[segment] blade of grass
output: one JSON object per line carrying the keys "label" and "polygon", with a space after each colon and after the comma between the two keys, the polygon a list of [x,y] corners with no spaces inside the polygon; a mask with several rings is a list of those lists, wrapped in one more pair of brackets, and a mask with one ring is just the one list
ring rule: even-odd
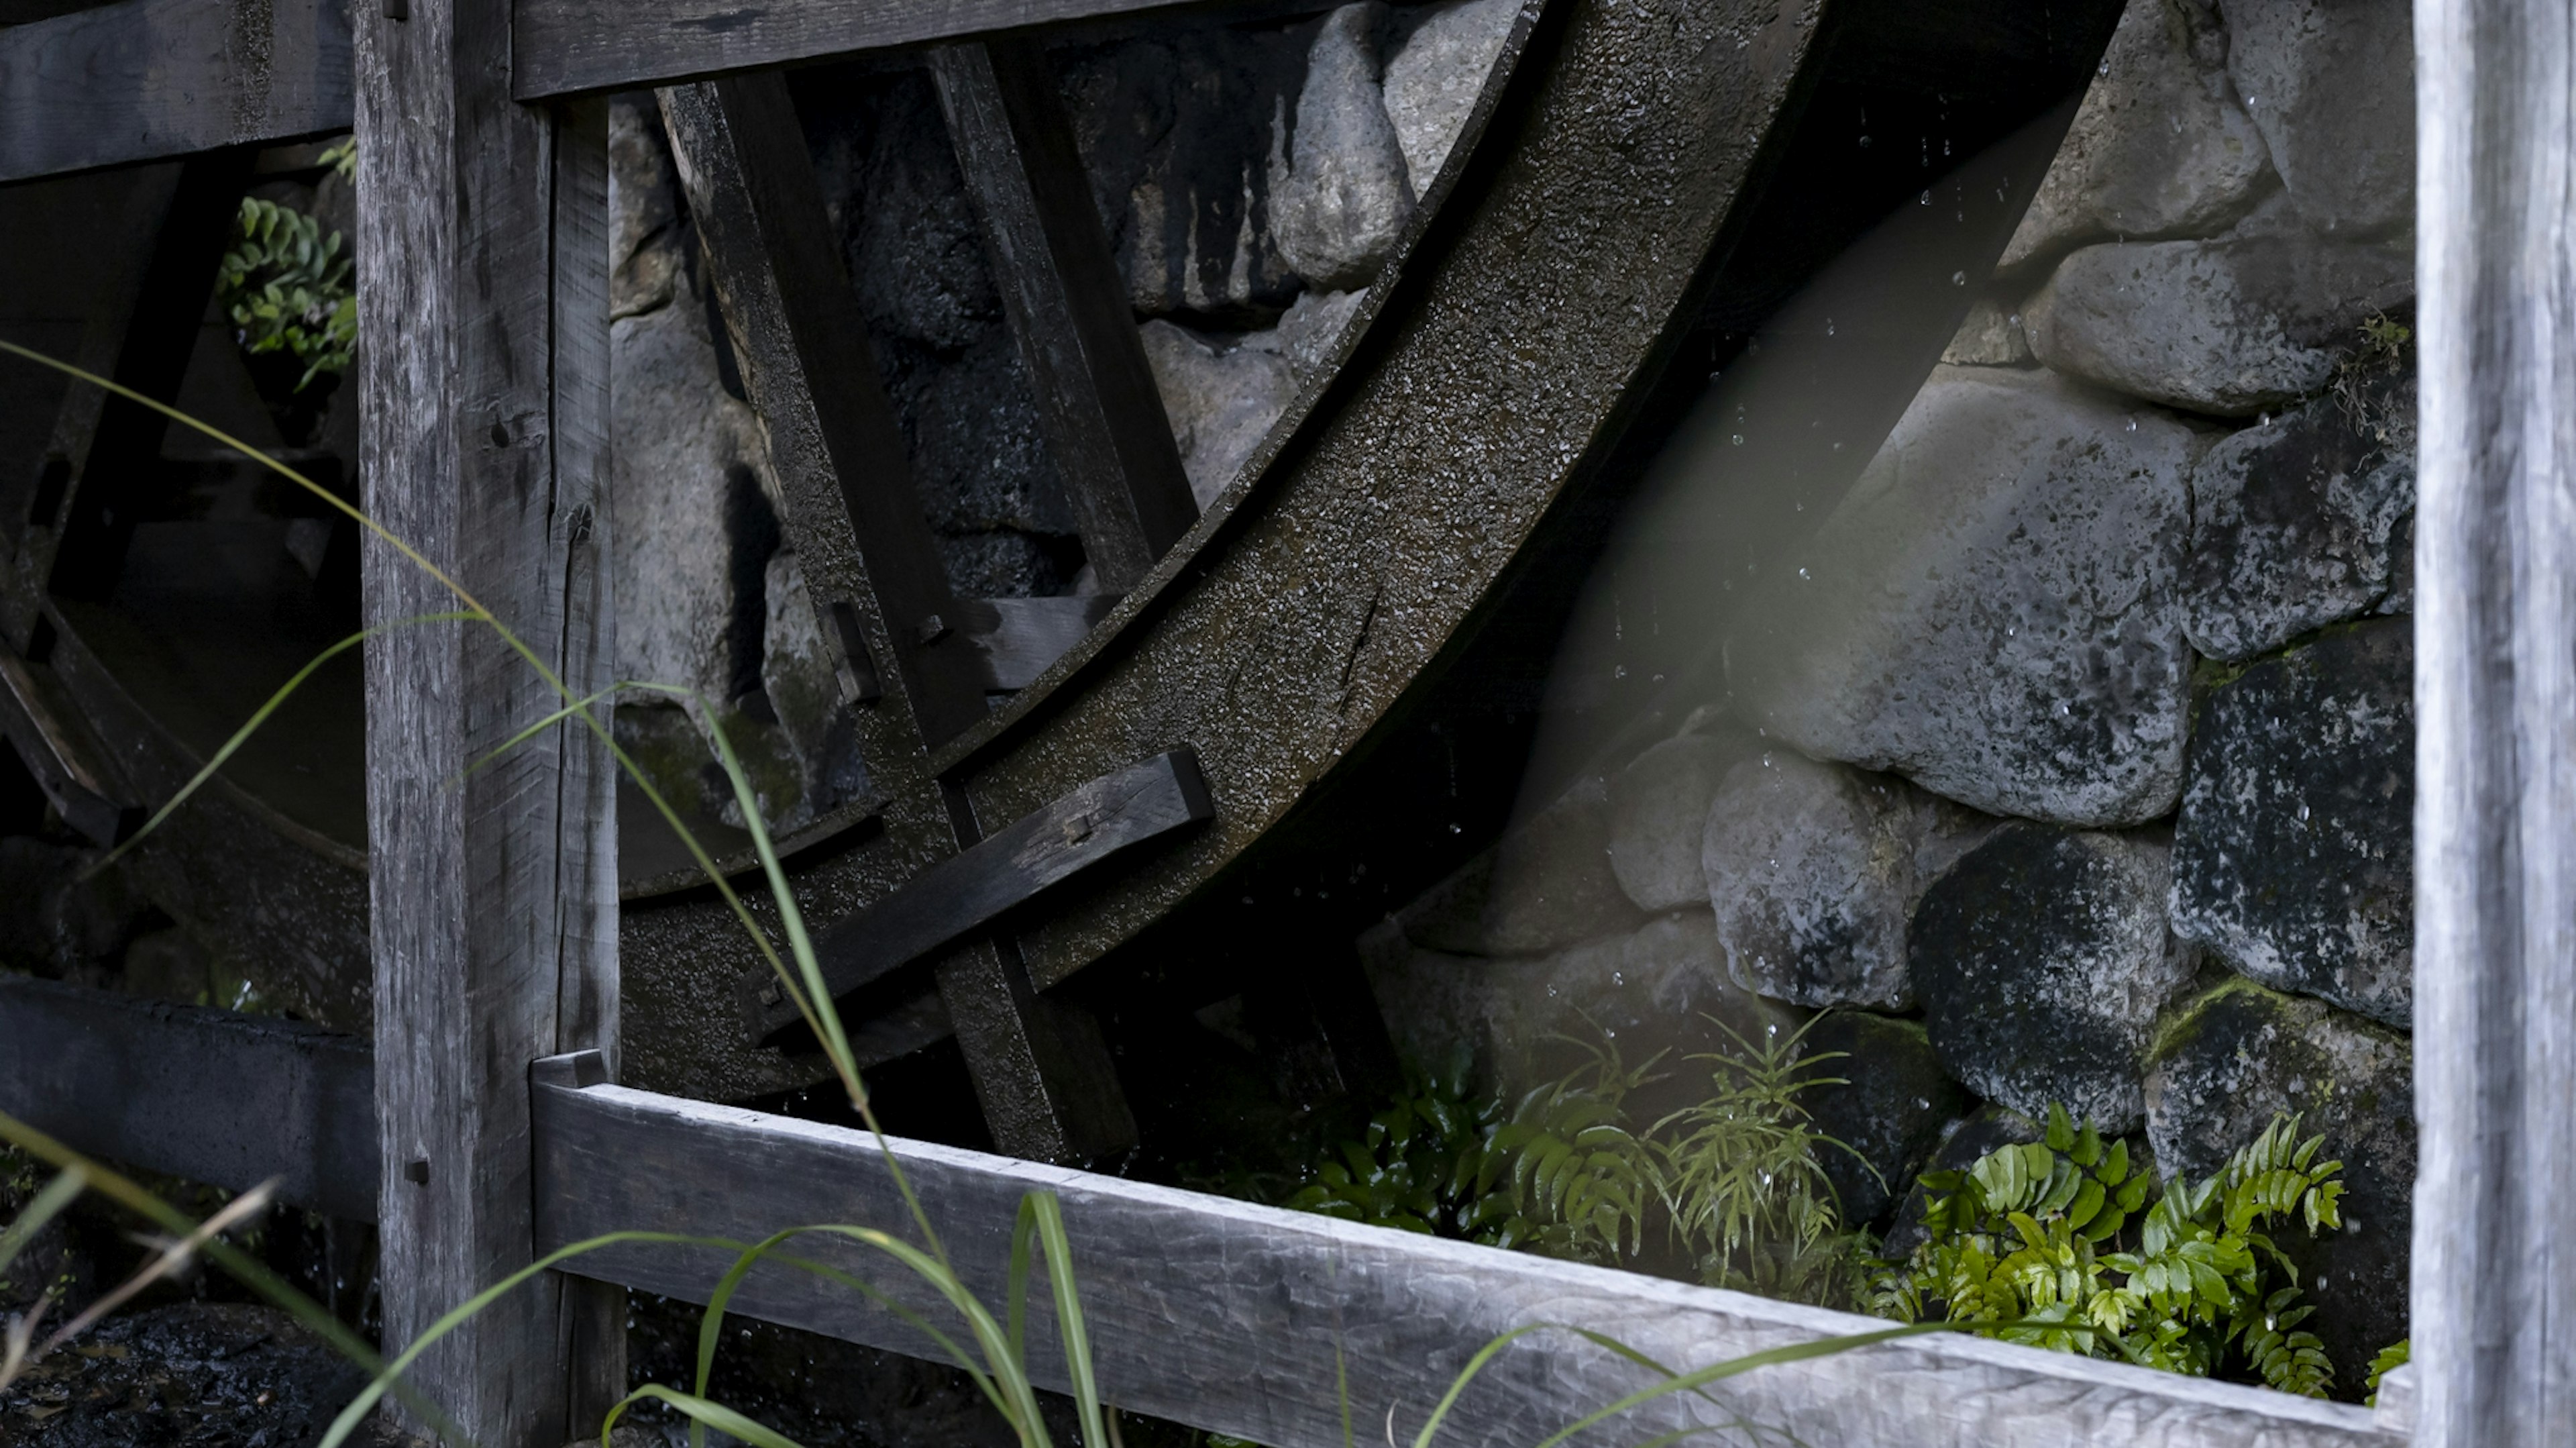
{"label": "blade of grass", "polygon": [[647,1398],[669,1403],[692,1420],[693,1441],[702,1443],[705,1428],[713,1427],[755,1448],[802,1448],[795,1441],[737,1411],[697,1395],[680,1392],[658,1384],[648,1383],[634,1390],[612,1408],[602,1424],[600,1438],[601,1448],[608,1448],[615,1423],[630,1405]]}
{"label": "blade of grass", "polygon": [[265,1210],[275,1189],[274,1178],[235,1198],[199,1224],[185,1236],[164,1246],[149,1263],[49,1337],[37,1354],[41,1358],[79,1335],[149,1286],[183,1268],[214,1236]]}
{"label": "blade of grass", "polygon": [[[1069,1241],[1057,1194],[1043,1191],[1026,1194],[1022,1200],[1022,1215],[1034,1215],[1044,1254],[1061,1341],[1075,1395],[1086,1448],[1106,1448],[1107,1438],[1088,1332],[1079,1299]],[[1020,1347],[1015,1339],[1013,1349],[1016,1356]]]}
{"label": "blade of grass", "polygon": [[88,1187],[87,1173],[79,1166],[67,1166],[33,1198],[0,1236],[0,1271],[5,1271],[36,1234],[71,1205]]}

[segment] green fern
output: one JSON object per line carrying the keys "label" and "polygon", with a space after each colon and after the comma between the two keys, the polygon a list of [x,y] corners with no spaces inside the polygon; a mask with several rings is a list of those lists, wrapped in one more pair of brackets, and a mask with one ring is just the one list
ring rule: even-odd
{"label": "green fern", "polygon": [[2411,1337],[2402,1339],[2382,1349],[2375,1357],[2369,1368],[2366,1384],[2370,1394],[2364,1400],[2366,1406],[2376,1407],[2378,1395],[2386,1375],[2411,1361]]}
{"label": "green fern", "polygon": [[352,361],[356,337],[356,300],[344,237],[336,229],[325,235],[319,221],[299,210],[258,198],[244,198],[238,217],[238,239],[220,264],[216,299],[236,328],[237,342],[251,355],[286,352],[307,365],[295,388],[302,392],[320,376],[343,373]]}

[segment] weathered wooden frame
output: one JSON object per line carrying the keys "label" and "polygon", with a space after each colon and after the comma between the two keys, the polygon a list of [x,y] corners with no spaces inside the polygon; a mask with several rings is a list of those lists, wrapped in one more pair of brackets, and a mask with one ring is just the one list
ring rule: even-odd
{"label": "weathered wooden frame", "polygon": [[[2576,513],[2575,256],[2568,245],[2576,15],[2564,0],[2418,0],[2423,435],[2418,543],[2418,1107],[2425,1153],[2416,1223],[2414,1309],[2420,1379],[2378,1416],[1964,1339],[1919,1340],[1747,1378],[1740,1410],[1791,1425],[1818,1414],[1872,1443],[2363,1443],[2406,1434],[2443,1447],[2556,1443],[2576,1405],[2576,1346],[2550,1327],[2576,1295],[2576,1264],[2551,1248],[2553,1217],[2576,1179],[2576,888],[2564,840],[2576,813]],[[412,1304],[475,1287],[486,1269],[597,1225],[759,1232],[784,1215],[892,1217],[878,1159],[846,1132],[609,1087],[565,1061],[520,1092],[521,1064],[565,1049],[614,1049],[614,966],[597,921],[615,895],[584,832],[555,826],[601,796],[601,770],[572,739],[478,801],[386,822],[385,890],[463,932],[463,941],[385,940],[387,998],[434,1013],[445,990],[489,1001],[496,980],[521,1025],[416,1069],[426,1093],[380,1084],[386,1218],[399,1234],[415,1160],[441,1180],[503,1168],[464,1202],[475,1259],[391,1264]],[[243,53],[236,11],[183,0],[133,1],[0,32],[0,77],[103,77],[87,140],[40,114],[54,86],[0,83],[0,181],[318,133],[373,119],[397,176],[435,190],[460,180],[524,207],[597,185],[595,112],[517,111],[508,103],[703,77],[842,51],[1173,3],[1169,0],[1022,0],[865,6],[793,0],[727,30],[714,0],[616,6],[610,40],[577,42],[603,15],[597,0],[383,0],[436,41],[377,41],[361,86],[332,85],[330,7],[280,7],[265,55],[299,57],[254,106],[228,99]],[[1683,1362],[1866,1325],[1826,1313],[1383,1233],[918,1144],[894,1148],[956,1219],[950,1236],[979,1282],[1018,1192],[1057,1190],[1107,1289],[1095,1319],[1119,1354],[1157,1333],[1155,1350],[1105,1359],[1113,1393],[1138,1407],[1295,1448],[1339,1441],[1339,1419],[1316,1410],[1328,1343],[1394,1376],[1354,1388],[1353,1405],[1415,1403],[1485,1335],[1539,1318],[1574,1319]],[[333,1162],[350,1153],[356,1044],[14,984],[0,994],[4,1104],[57,1121],[75,1143],[226,1183],[303,1160],[297,1195],[355,1215]],[[545,555],[543,617],[573,597],[604,614],[594,567],[607,500],[581,491],[599,469],[590,268],[560,266],[558,251],[496,345],[535,347],[543,390],[500,410],[469,378],[493,361],[446,307],[408,308],[399,285],[377,285],[371,385],[386,405],[430,403],[413,432],[368,443],[433,550],[492,521],[493,482],[534,460],[550,481],[546,512],[496,523],[513,547]],[[601,1387],[606,1344],[572,1347],[573,1314],[507,1321],[427,1373],[494,1442],[545,1442],[585,1363]],[[1631,1385],[1600,1363],[1531,1346],[1502,1358],[1479,1433],[1508,1438],[1561,1420],[1568,1402]],[[146,1127],[154,1104],[327,1099],[330,1130],[226,1158]],[[103,1111],[88,1085],[27,1069],[31,1043],[56,1030],[149,1051],[157,1072],[121,1085],[142,1115]],[[745,1307],[844,1336],[896,1346],[886,1325],[756,1277]],[[445,644],[381,661],[389,698],[425,700],[490,666]],[[732,1162],[691,1173],[693,1154],[732,1150],[798,1163],[774,1198],[691,1198],[692,1181],[741,1179]],[[452,280],[495,238],[413,230],[377,205],[373,247],[420,246]],[[465,843],[485,827],[534,840],[551,869],[477,880]],[[491,177],[452,126],[470,112],[524,140]],[[695,1277],[668,1262],[600,1258],[589,1270],[686,1295]],[[545,642],[582,679],[606,652],[596,626],[570,620]],[[536,1399],[504,1402],[512,1337],[554,1376]],[[524,904],[549,924],[532,934],[478,941],[464,921]],[[500,723],[419,718],[444,761]],[[176,80],[135,70],[135,46],[189,34]],[[399,1084],[417,1044],[395,1036],[367,1074]],[[1265,1353],[1255,1373],[1223,1357],[1160,1379],[1166,1356]],[[453,1124],[420,1113],[461,1081],[471,1109]],[[431,107],[414,145],[395,145],[397,104]],[[600,1155],[671,1163],[653,1175],[595,1167]],[[527,1014],[535,980],[568,1014]],[[472,65],[515,43],[518,69]]]}

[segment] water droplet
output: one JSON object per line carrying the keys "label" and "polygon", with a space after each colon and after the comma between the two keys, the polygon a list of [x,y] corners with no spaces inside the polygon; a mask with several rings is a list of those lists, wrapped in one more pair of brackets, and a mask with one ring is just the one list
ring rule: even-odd
{"label": "water droplet", "polygon": [[1858,143],[1859,148],[1864,149],[1868,149],[1872,143],[1872,138],[1865,135],[1859,138]]}
{"label": "water droplet", "polygon": [[2310,819],[2311,811],[2309,805],[2303,803],[2298,807],[2297,818],[2303,823]]}
{"label": "water droplet", "polygon": [[1624,972],[1614,971],[1612,977],[1614,986],[1624,985]]}
{"label": "water droplet", "polygon": [[1745,440],[1743,435],[1739,433],[1731,435],[1731,444],[1735,446],[1742,446]]}
{"label": "water droplet", "polygon": [[1836,329],[1832,319],[1828,318],[1825,325],[1825,334],[1830,337],[1835,335]]}
{"label": "water droplet", "polygon": [[1955,271],[1951,280],[1954,286],[1965,286],[1967,279],[1964,271]]}
{"label": "water droplet", "polygon": [[1553,998],[1559,994],[1558,988],[1555,984],[1551,984],[1546,987],[1545,993],[1548,997]]}
{"label": "water droplet", "polygon": [[1931,205],[1932,193],[1928,188],[1921,193],[1920,204],[1926,206]]}
{"label": "water droplet", "polygon": [[2134,433],[2138,430],[2139,425],[2137,418],[2130,418],[2126,424],[2126,431]]}
{"label": "water droplet", "polygon": [[1802,566],[1798,569],[1798,577],[1802,580],[1812,581],[1810,572],[1806,567]]}

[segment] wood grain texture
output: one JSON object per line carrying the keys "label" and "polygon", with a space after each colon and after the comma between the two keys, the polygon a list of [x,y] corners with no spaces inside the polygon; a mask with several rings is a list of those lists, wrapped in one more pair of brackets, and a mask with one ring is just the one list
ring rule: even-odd
{"label": "wood grain texture", "polygon": [[[931,1145],[891,1144],[967,1282],[998,1311],[1012,1225],[1024,1193],[1053,1190],[1062,1202],[1104,1396],[1126,1408],[1285,1448],[1340,1448],[1346,1431],[1335,1393],[1337,1361],[1347,1368],[1351,1432],[1407,1441],[1471,1355],[1497,1334],[1537,1322],[1571,1323],[1610,1334],[1678,1369],[1770,1347],[1886,1326],[1874,1320]],[[2366,1410],[1947,1334],[1752,1373],[1723,1384],[1718,1404],[1669,1398],[1584,1441],[1634,1443],[1664,1431],[1717,1425],[1708,1442],[1747,1442],[1733,1420],[1810,1443],[1895,1448],[2033,1448],[2110,1443],[2145,1448],[2389,1448]],[[785,1226],[855,1222],[911,1236],[881,1157],[859,1132],[605,1086],[539,1090],[537,1148],[542,1240],[559,1243],[618,1228],[659,1228],[752,1240]],[[1644,1372],[1563,1333],[1541,1333],[1508,1348],[1462,1397],[1441,1442],[1527,1444],[1653,1380]],[[907,1353],[935,1354],[913,1329],[819,1279],[766,1267],[755,1270],[735,1305],[755,1316]],[[586,1273],[701,1302],[729,1255],[622,1248],[582,1259]],[[927,1294],[889,1263],[806,1238],[794,1250],[853,1267],[906,1302],[928,1309]],[[1044,1302],[1032,1303],[1032,1376],[1060,1390],[1067,1380]]]}
{"label": "wood grain texture", "polygon": [[2421,429],[2416,568],[2416,1104],[2421,1135],[2412,1264],[2417,1443],[2442,1448],[2528,1448],[2565,1441],[2576,1412],[2576,1261],[2563,1224],[2576,1188],[2576,752],[2576,362],[2576,9],[2562,0],[2423,0],[2416,6]]}
{"label": "wood grain texture", "polygon": [[347,0],[128,0],[0,30],[0,183],[247,144],[261,144],[345,130],[352,119],[351,50]]}
{"label": "wood grain texture", "polygon": [[864,4],[840,0],[523,0],[518,8],[515,85],[522,99],[670,84],[734,72],[1005,31],[1156,11],[1215,7],[1207,0],[870,0]]}
{"label": "wood grain texture", "polygon": [[[1023,908],[1053,889],[1136,848],[1210,818],[1213,812],[1193,754],[1179,749],[1085,785],[925,870],[887,899],[820,932],[814,946],[833,997],[842,998]],[[801,1017],[774,986],[763,982],[751,1004],[756,1031],[766,1038],[796,1026]]]}
{"label": "wood grain texture", "polygon": [[371,1054],[365,1041],[291,1021],[164,1003],[54,982],[0,974],[0,1108],[86,1153],[239,1191],[275,1177],[281,1200],[348,1220],[373,1221],[377,1214],[378,1153]]}
{"label": "wood grain texture", "polygon": [[[450,574],[576,690],[598,683],[610,654],[602,524],[605,330],[604,126],[597,114],[524,108],[509,97],[509,0],[415,0],[400,22],[369,9],[357,35],[359,132],[367,139],[358,184],[364,504],[380,522]],[[401,1341],[532,1254],[527,1069],[539,1056],[614,1043],[614,825],[587,730],[559,727],[468,773],[471,765],[558,704],[554,690],[489,627],[452,624],[394,630],[367,648],[370,862],[386,1338]],[[503,1300],[422,1356],[413,1377],[476,1441],[499,1448],[557,1444],[597,1425],[578,1416],[603,1373],[566,1360],[595,1319],[594,1300],[549,1278]],[[456,607],[456,598],[390,548],[372,544],[364,559],[366,616],[389,621]]]}
{"label": "wood grain texture", "polygon": [[1050,456],[1064,479],[1086,556],[1104,590],[1121,593],[1139,583],[1197,519],[1198,510],[1128,302],[1128,288],[1111,250],[1074,137],[1073,125],[1042,47],[1025,37],[944,46],[930,53],[930,68],[967,190],[978,216],[1005,314],[1025,367]]}

